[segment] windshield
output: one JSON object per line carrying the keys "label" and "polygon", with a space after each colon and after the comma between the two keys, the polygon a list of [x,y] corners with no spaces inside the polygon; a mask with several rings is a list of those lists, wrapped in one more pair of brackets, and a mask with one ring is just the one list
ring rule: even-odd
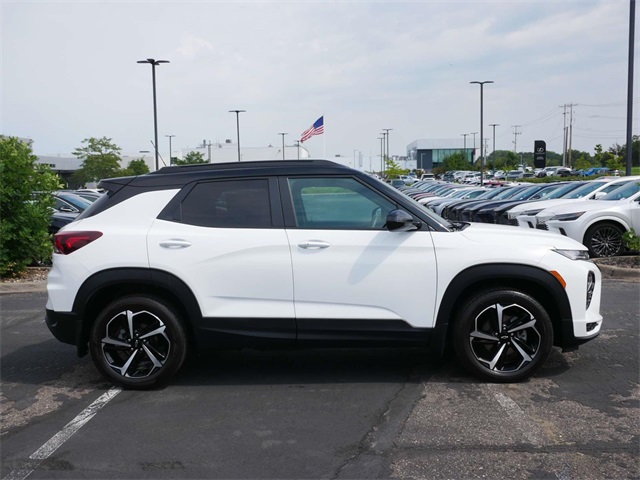
{"label": "windshield", "polygon": [[632,181],[612,191],[599,199],[601,200],[614,201],[628,198],[640,191],[640,181]]}
{"label": "windshield", "polygon": [[571,199],[577,199],[586,196],[598,188],[606,184],[606,182],[591,181],[572,191],[564,196],[562,198]]}
{"label": "windshield", "polygon": [[572,191],[585,184],[582,182],[573,182],[564,184],[560,187],[550,193],[546,198],[547,199],[565,198],[563,196],[567,194]]}
{"label": "windshield", "polygon": [[509,188],[505,191],[502,192],[494,197],[492,199],[499,200],[510,198],[527,187],[512,187],[514,188]]}
{"label": "windshield", "polygon": [[81,211],[83,211],[90,207],[92,203],[76,195],[72,194],[59,194],[58,196],[62,199],[73,205]]}

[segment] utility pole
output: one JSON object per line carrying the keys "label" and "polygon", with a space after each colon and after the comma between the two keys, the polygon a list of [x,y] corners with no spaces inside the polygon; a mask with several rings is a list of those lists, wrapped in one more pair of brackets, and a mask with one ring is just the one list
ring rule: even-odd
{"label": "utility pole", "polygon": [[562,106],[563,110],[563,145],[562,164],[565,168],[567,166],[566,162],[567,142],[567,137],[566,116],[566,111],[567,105],[565,104]]}
{"label": "utility pole", "polygon": [[514,153],[518,154],[517,153],[517,136],[522,134],[522,132],[519,132],[518,129],[522,125],[513,125],[510,127],[514,128]]}
{"label": "utility pole", "polygon": [[211,163],[211,149],[212,143],[209,139],[208,145],[207,143],[208,151],[208,162]]}
{"label": "utility pole", "polygon": [[[495,153],[495,128],[496,126],[500,126],[500,124],[490,124],[491,127],[493,127],[493,149],[492,153],[496,154]],[[494,160],[495,162],[495,157]]]}
{"label": "utility pole", "polygon": [[574,104],[569,105],[570,109],[570,113],[569,130],[569,146],[568,163],[567,167],[571,168],[572,162],[572,136],[573,114],[573,108]]}

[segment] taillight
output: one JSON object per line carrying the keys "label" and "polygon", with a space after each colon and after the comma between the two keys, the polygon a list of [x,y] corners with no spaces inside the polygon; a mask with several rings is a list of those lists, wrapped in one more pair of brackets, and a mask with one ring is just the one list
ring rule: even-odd
{"label": "taillight", "polygon": [[54,249],[55,253],[67,255],[87,245],[102,236],[102,232],[94,231],[78,231],[76,232],[68,232],[58,233],[54,235]]}

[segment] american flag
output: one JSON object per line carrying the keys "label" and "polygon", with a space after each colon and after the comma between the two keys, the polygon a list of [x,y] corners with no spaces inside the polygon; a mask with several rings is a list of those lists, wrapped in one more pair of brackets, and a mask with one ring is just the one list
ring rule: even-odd
{"label": "american flag", "polygon": [[321,116],[311,127],[303,132],[301,136],[300,142],[302,143],[310,138],[315,135],[320,135],[324,133],[324,129],[323,116]]}

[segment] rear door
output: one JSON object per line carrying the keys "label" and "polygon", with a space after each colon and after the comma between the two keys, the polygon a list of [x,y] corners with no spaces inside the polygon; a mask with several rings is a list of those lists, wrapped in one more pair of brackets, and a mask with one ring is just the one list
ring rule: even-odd
{"label": "rear door", "polygon": [[243,331],[249,335],[295,338],[291,259],[287,237],[283,227],[280,207],[272,204],[280,199],[274,191],[275,179],[254,178],[200,182],[180,193],[153,224],[148,235],[149,262],[151,267],[172,273],[184,281],[193,291],[198,301],[207,327],[207,321],[212,329],[223,320],[228,330]]}

